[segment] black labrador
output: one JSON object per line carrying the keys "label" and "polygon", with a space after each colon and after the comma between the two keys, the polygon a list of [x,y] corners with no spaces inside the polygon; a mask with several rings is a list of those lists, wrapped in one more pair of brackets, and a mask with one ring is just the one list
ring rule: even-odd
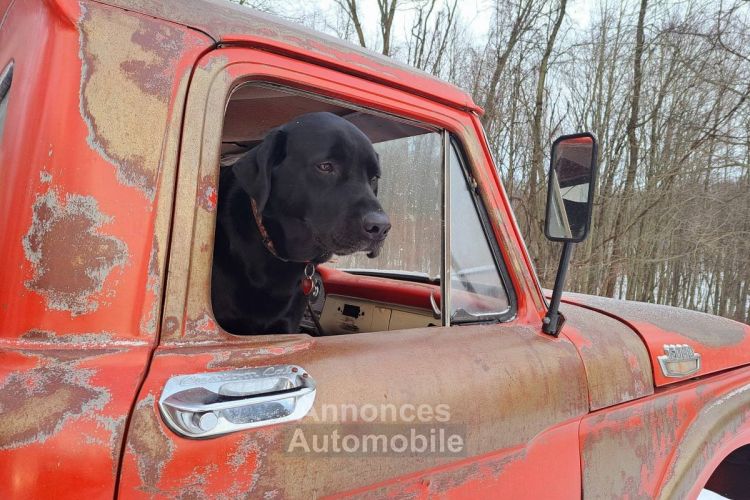
{"label": "black labrador", "polygon": [[231,166],[221,168],[211,291],[214,314],[220,325],[229,332],[240,334],[297,333],[306,304],[303,283],[314,265],[325,262],[333,256],[366,251],[371,258],[378,254],[392,224],[376,197],[380,169],[378,156],[366,135],[351,123],[333,113],[320,112],[303,115],[271,131],[260,144],[245,154]]}

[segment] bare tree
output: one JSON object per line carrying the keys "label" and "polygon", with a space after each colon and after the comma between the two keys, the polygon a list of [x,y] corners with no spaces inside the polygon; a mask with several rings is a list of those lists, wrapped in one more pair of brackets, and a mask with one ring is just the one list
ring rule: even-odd
{"label": "bare tree", "polygon": [[367,47],[361,20],[360,19],[356,0],[335,0],[337,5],[347,14],[353,25],[358,37],[359,44],[363,47]]}
{"label": "bare tree", "polygon": [[395,17],[398,0],[377,0],[378,6],[380,13],[380,27],[382,38],[382,54],[387,56],[391,54],[391,33],[393,22]]}

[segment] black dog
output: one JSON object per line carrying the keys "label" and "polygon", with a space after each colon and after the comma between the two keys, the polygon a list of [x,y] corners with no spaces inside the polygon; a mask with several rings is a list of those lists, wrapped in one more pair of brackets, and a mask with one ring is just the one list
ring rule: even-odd
{"label": "black dog", "polygon": [[376,197],[380,168],[377,154],[368,138],[355,126],[334,114],[322,112],[307,114],[271,131],[259,145],[244,155],[233,166],[221,168],[212,279],[212,301],[215,317],[224,329],[239,334],[296,333],[307,303],[301,287],[304,276],[315,265],[329,260],[333,254],[343,255],[366,250],[371,258],[378,254],[391,225]]}

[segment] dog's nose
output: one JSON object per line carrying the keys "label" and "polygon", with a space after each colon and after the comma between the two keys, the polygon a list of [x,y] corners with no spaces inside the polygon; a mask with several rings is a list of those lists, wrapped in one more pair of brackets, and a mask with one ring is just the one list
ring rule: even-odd
{"label": "dog's nose", "polygon": [[369,238],[375,240],[381,240],[386,237],[391,227],[390,221],[387,215],[381,211],[373,211],[365,215],[363,219],[363,226],[364,231]]}

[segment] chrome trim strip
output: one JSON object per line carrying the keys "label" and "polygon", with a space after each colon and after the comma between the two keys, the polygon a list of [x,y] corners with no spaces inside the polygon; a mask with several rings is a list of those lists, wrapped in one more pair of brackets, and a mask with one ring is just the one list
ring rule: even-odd
{"label": "chrome trim strip", "polygon": [[450,184],[450,139],[448,131],[444,129],[443,134],[443,199],[442,210],[443,232],[442,252],[441,295],[441,304],[442,322],[444,326],[450,326],[451,304],[451,259],[450,202],[451,197]]}

